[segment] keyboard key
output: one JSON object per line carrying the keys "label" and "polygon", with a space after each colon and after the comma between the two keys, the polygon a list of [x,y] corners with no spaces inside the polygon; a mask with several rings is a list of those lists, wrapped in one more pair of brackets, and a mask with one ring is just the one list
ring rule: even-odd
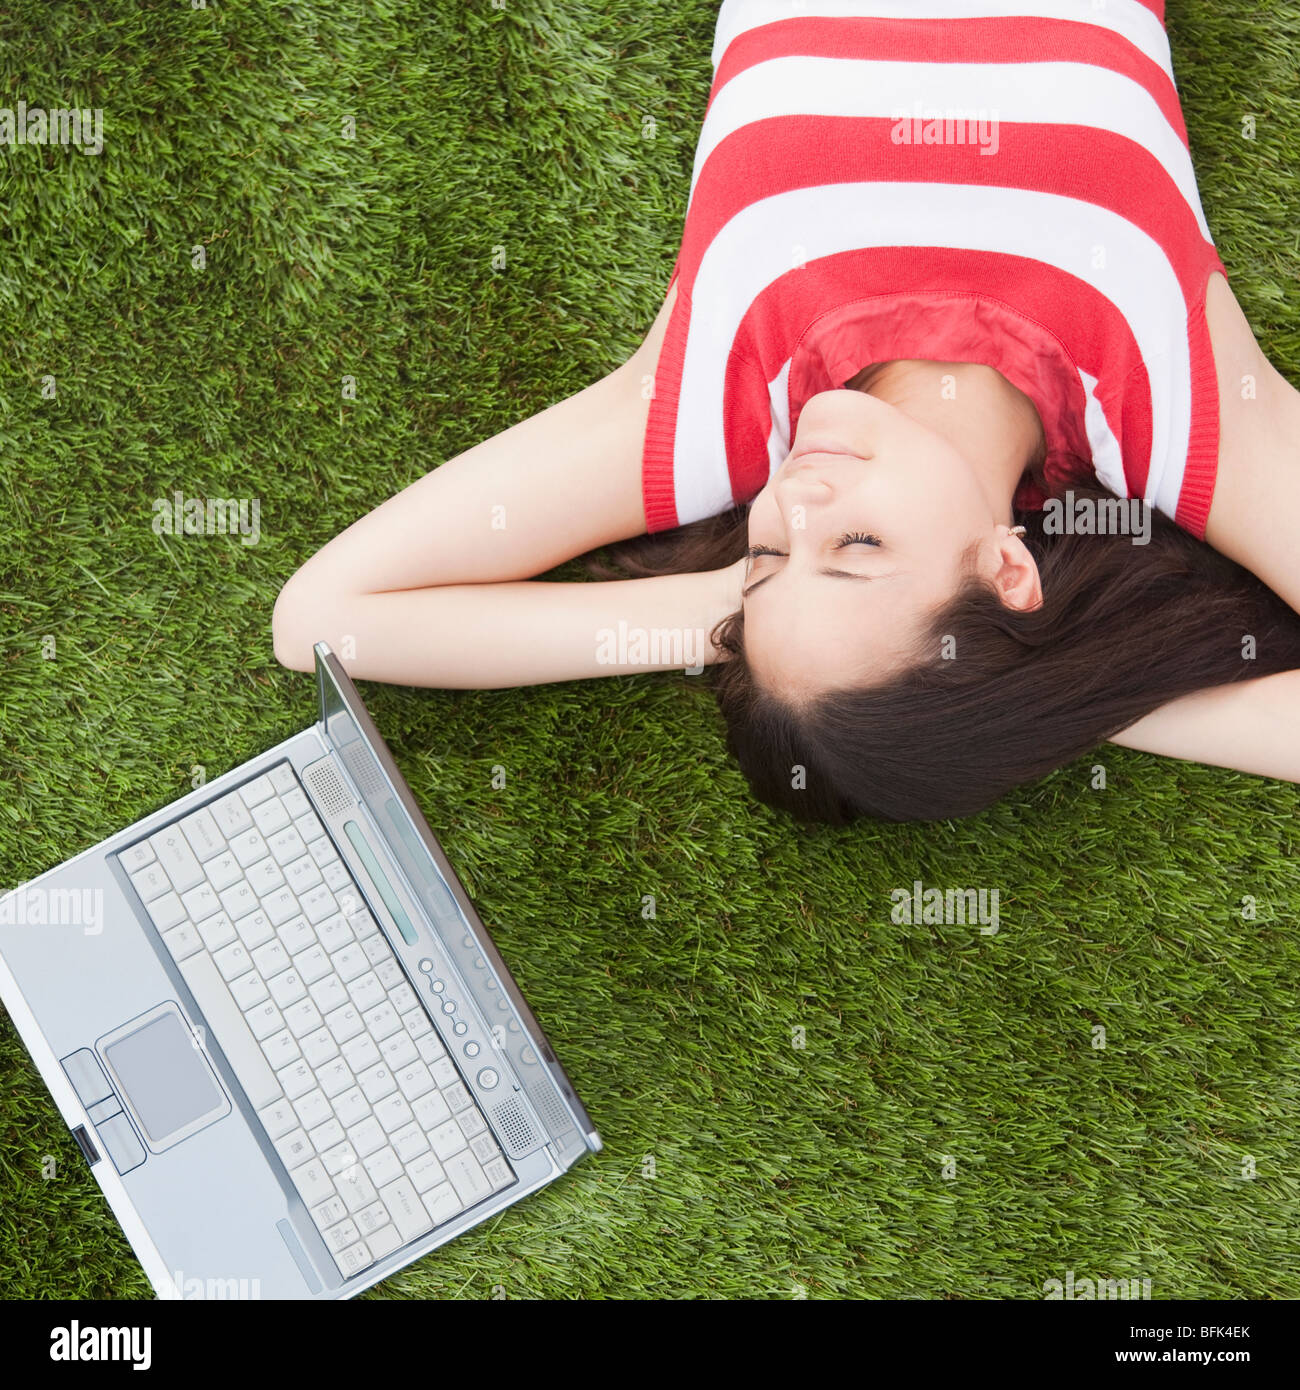
{"label": "keyboard key", "polygon": [[289,816],[282,802],[276,796],[251,809],[254,823],[263,836],[267,837],[284,828],[289,824]]}
{"label": "keyboard key", "polygon": [[379,1195],[404,1242],[409,1241],[431,1228],[433,1223],[420,1197],[408,1179],[401,1178],[396,1181],[379,1188]]}
{"label": "keyboard key", "polygon": [[291,1170],[315,1156],[315,1151],[305,1131],[296,1125],[275,1142],[275,1148],[287,1168]]}
{"label": "keyboard key", "polygon": [[218,828],[229,841],[252,825],[251,817],[238,792],[233,792],[214,803],[209,809]]}
{"label": "keyboard key", "polygon": [[196,951],[203,949],[203,942],[196,928],[186,920],[163,934],[163,939],[174,959],[178,962],[185,959]]}
{"label": "keyboard key", "polygon": [[262,775],[241,787],[239,792],[246,806],[251,809],[267,799],[274,794],[274,789],[267,775]]}
{"label": "keyboard key", "polygon": [[467,1139],[472,1141],[487,1128],[486,1123],[476,1106],[471,1106],[457,1114],[456,1119]]}
{"label": "keyboard key", "polygon": [[410,1124],[414,1118],[410,1107],[400,1093],[396,1092],[377,1102],[373,1102],[376,1119],[391,1136],[394,1132]]}
{"label": "keyboard key", "polygon": [[260,1041],[283,1029],[283,1017],[273,1001],[269,999],[243,1014],[254,1037]]}
{"label": "keyboard key", "polygon": [[200,951],[179,963],[179,969],[209,1027],[211,1034],[237,1077],[254,1109],[261,1110],[280,1097],[281,1089],[273,1071],[260,1050],[249,1027],[210,957]]}
{"label": "keyboard key", "polygon": [[321,1027],[306,1035],[302,1040],[301,1044],[304,1055],[313,1068],[322,1066],[338,1056],[339,1050],[332,1036],[327,1028]]}
{"label": "keyboard key", "polygon": [[250,969],[247,973],[229,982],[229,987],[241,1012],[246,1013],[258,1004],[263,1002],[269,997],[264,981],[255,969]]}
{"label": "keyboard key", "polygon": [[309,949],[317,944],[315,932],[305,918],[300,915],[293,918],[278,928],[277,935],[281,943],[292,957]]}
{"label": "keyboard key", "polygon": [[[216,952],[213,958],[224,980],[229,984],[252,970],[252,961],[243,945],[236,939],[222,949]],[[233,937],[233,926],[230,931]]]}
{"label": "keyboard key", "polygon": [[296,1186],[303,1201],[309,1207],[314,1206],[334,1193],[334,1184],[323,1164],[318,1158],[314,1158],[290,1170],[290,1177]]}
{"label": "keyboard key", "polygon": [[[334,952],[339,951],[354,940],[354,932],[344,916],[340,914],[332,914],[317,926],[317,933],[320,941],[327,951]],[[323,891],[320,889],[313,889],[308,892]]]}
{"label": "keyboard key", "polygon": [[418,1007],[400,1015],[401,1022],[408,1035],[417,1042],[430,1032],[433,1026],[423,1008]]}
{"label": "keyboard key", "polygon": [[352,1146],[346,1142],[340,1142],[322,1154],[322,1160],[325,1164],[327,1171],[334,1177],[357,1164],[358,1156]]}
{"label": "keyboard key", "polygon": [[252,952],[254,962],[263,977],[269,980],[289,968],[290,961],[288,954],[278,940],[269,940]]}
{"label": "keyboard key", "polygon": [[347,1005],[350,1001],[348,992],[337,975],[331,973],[312,986],[310,991],[313,1001],[323,1014],[328,1014]]}
{"label": "keyboard key", "polygon": [[337,1224],[347,1217],[347,1210],[341,1198],[336,1195],[328,1198],[323,1202],[312,1208],[310,1213],[318,1228],[324,1229]]}
{"label": "keyboard key", "polygon": [[468,1147],[467,1143],[459,1127],[454,1120],[448,1120],[430,1132],[428,1136],[431,1145],[437,1157],[445,1164],[449,1158]]}
{"label": "keyboard key", "polygon": [[354,911],[350,916],[350,924],[357,940],[363,942],[379,933],[379,928],[370,912],[363,907]]}
{"label": "keyboard key", "polygon": [[400,1090],[408,1102],[413,1102],[434,1088],[434,1082],[427,1066],[419,1060],[413,1060],[405,1064],[395,1064],[390,1060],[389,1065],[393,1068]]}
{"label": "keyboard key", "polygon": [[407,1175],[419,1193],[424,1194],[446,1180],[445,1171],[433,1152],[427,1149],[408,1164]]}
{"label": "keyboard key", "polygon": [[161,865],[156,862],[131,874],[132,883],[138,895],[146,905],[171,891],[171,883]]}
{"label": "keyboard key", "polygon": [[[385,1001],[386,993],[375,974],[370,970],[363,954],[362,958],[367,973],[354,980],[347,990],[355,1006],[363,1012],[375,1007]],[[349,947],[344,950],[359,949],[355,947]],[[342,950],[339,955],[344,955]]]}
{"label": "keyboard key", "polygon": [[403,981],[390,992],[390,1002],[399,1015],[403,1014],[416,1006],[418,1000],[407,982]]}
{"label": "keyboard key", "polygon": [[377,1046],[368,1034],[362,1033],[342,1045],[341,1050],[345,1059],[354,1072],[359,1074],[363,1070],[380,1062],[381,1057]]}
{"label": "keyboard key", "polygon": [[[309,810],[301,816],[297,817],[293,824],[303,838],[304,844],[314,845],[319,840],[325,837],[325,828],[317,815]],[[326,837],[325,844],[330,845],[331,852],[334,847]],[[313,848],[310,855],[317,855]]]}
{"label": "keyboard key", "polygon": [[303,897],[301,905],[303,912],[312,924],[317,926],[337,911],[336,902],[333,894],[325,885],[321,884],[309,890]]}
{"label": "keyboard key", "polygon": [[299,912],[299,904],[295,895],[287,886],[279,888],[262,898],[262,907],[273,925],[278,928]]}
{"label": "keyboard key", "polygon": [[426,1210],[435,1226],[441,1225],[460,1213],[464,1208],[451,1183],[444,1183],[425,1194],[423,1199]]}
{"label": "keyboard key", "polygon": [[157,856],[157,862],[165,871],[176,891],[182,895],[204,881],[203,870],[186,840],[184,833],[178,826],[171,826],[150,837],[150,843]]}
{"label": "keyboard key", "polygon": [[[237,941],[236,927],[225,912],[218,912],[198,922],[197,929],[207,950],[214,953]],[[238,973],[242,974],[246,970],[250,968],[252,964],[243,945],[239,943],[247,962]]]}
{"label": "keyboard key", "polygon": [[347,1219],[322,1233],[328,1247],[332,1253],[338,1254],[348,1247],[357,1243],[359,1239],[358,1229],[351,1219]]}
{"label": "keyboard key", "polygon": [[392,953],[386,941],[381,934],[374,934],[365,939],[358,938],[372,966],[376,966],[392,958]]}
{"label": "keyboard key", "polygon": [[504,1158],[496,1158],[484,1164],[484,1175],[491,1184],[494,1192],[513,1183],[514,1177]]}
{"label": "keyboard key", "polygon": [[293,1103],[295,1110],[304,1129],[310,1130],[323,1123],[332,1117],[332,1110],[327,1099],[317,1087]]}
{"label": "keyboard key", "polygon": [[338,1057],[318,1067],[317,1078],[321,1088],[327,1096],[332,1098],[349,1089],[354,1083],[353,1074],[342,1057]]}
{"label": "keyboard key", "polygon": [[311,1091],[316,1085],[314,1073],[306,1060],[300,1058],[276,1074],[288,1100],[292,1102]]}
{"label": "keyboard key", "polygon": [[274,890],[283,886],[286,881],[283,873],[272,857],[268,856],[258,862],[246,868],[246,876],[255,894],[262,899],[268,898]]}
{"label": "keyboard key", "polygon": [[284,866],[283,871],[287,882],[294,892],[301,895],[321,883],[321,875],[311,858],[305,855]]}
{"label": "keyboard key", "polygon": [[412,1103],[412,1110],[416,1120],[427,1132],[436,1128],[451,1117],[450,1109],[438,1091],[432,1090]]}
{"label": "keyboard key", "polygon": [[354,1218],[359,1231],[364,1236],[368,1238],[376,1231],[391,1224],[388,1212],[382,1201],[377,1201],[357,1212]]}
{"label": "keyboard key", "polygon": [[365,1242],[360,1241],[335,1254],[335,1261],[342,1275],[347,1279],[374,1263]]}
{"label": "keyboard key", "polygon": [[282,795],[286,792],[297,789],[297,780],[290,764],[286,761],[278,764],[267,772],[267,776],[273,789],[278,793]]}
{"label": "keyboard key", "polygon": [[156,854],[149,842],[145,840],[119,853],[119,859],[124,869],[131,874],[156,860]]}
{"label": "keyboard key", "polygon": [[492,1135],[485,1131],[470,1139],[470,1150],[481,1163],[486,1163],[498,1155],[500,1151]]}
{"label": "keyboard key", "polygon": [[443,1054],[428,1063],[436,1085],[441,1088],[456,1084],[459,1080],[459,1075],[449,1057]]}
{"label": "keyboard key", "polygon": [[307,996],[307,988],[296,971],[291,968],[274,975],[268,974],[267,983],[271,996],[282,1010]]}
{"label": "keyboard key", "polygon": [[265,859],[269,852],[265,841],[259,832],[251,826],[250,820],[250,828],[232,837],[230,841],[230,851],[244,870]]}
{"label": "keyboard key", "polygon": [[452,1156],[444,1165],[450,1181],[462,1203],[467,1206],[473,1205],[491,1193],[491,1184],[484,1175],[482,1167],[472,1153],[466,1150]]}
{"label": "keyboard key", "polygon": [[310,999],[303,998],[284,1010],[286,1025],[295,1038],[300,1040],[308,1034],[317,1031],[322,1025],[322,1019],[319,1011]]}
{"label": "keyboard key", "polygon": [[360,1088],[353,1086],[333,1099],[334,1110],[341,1123],[348,1129],[357,1124],[369,1114],[370,1110],[369,1104]]}
{"label": "keyboard key", "polygon": [[258,911],[260,904],[257,896],[246,880],[241,880],[222,892],[220,896],[220,904],[232,919],[238,921],[246,915]]}
{"label": "keyboard key", "polygon": [[317,943],[293,958],[293,964],[305,982],[310,986],[328,974],[332,973],[334,968],[328,954]]}
{"label": "keyboard key", "polygon": [[468,1092],[462,1083],[458,1082],[444,1088],[442,1093],[453,1113],[460,1111],[473,1104],[472,1100]]}
{"label": "keyboard key", "polygon": [[376,1188],[361,1164],[340,1173],[336,1180],[337,1189],[350,1213],[355,1213],[374,1202],[377,1196]]}
{"label": "keyboard key", "polygon": [[396,1071],[418,1060],[418,1054],[416,1046],[405,1032],[400,1029],[380,1043],[381,1054],[389,1067]]}
{"label": "keyboard key", "polygon": [[204,865],[208,881],[219,895],[243,877],[243,871],[234,855],[227,851],[223,851]]}
{"label": "keyboard key", "polygon": [[413,1159],[429,1150],[428,1142],[419,1126],[412,1123],[393,1133],[390,1137],[390,1142],[405,1166]]}
{"label": "keyboard key", "polygon": [[260,1042],[267,1061],[272,1068],[277,1070],[286,1066],[301,1055],[298,1046],[291,1033],[287,1029],[283,1029]]}
{"label": "keyboard key", "polygon": [[292,862],[308,854],[306,846],[294,825],[288,825],[268,838],[268,846],[274,861],[283,868]]}
{"label": "keyboard key", "polygon": [[357,1080],[371,1106],[396,1091],[396,1083],[390,1071],[381,1063],[365,1070],[357,1072]]}
{"label": "keyboard key", "polygon": [[350,1003],[326,1015],[326,1024],[337,1042],[341,1045],[364,1030],[362,1017]]}
{"label": "keyboard key", "polygon": [[347,1128],[347,1137],[362,1160],[388,1145],[388,1139],[382,1127],[372,1115],[367,1115],[363,1120]]}
{"label": "keyboard key", "polygon": [[[354,981],[370,972],[370,966],[362,948],[358,943],[353,942],[339,949],[331,959],[335,970],[345,985],[351,985]],[[370,1007],[379,1001],[377,997],[371,1004],[359,1005],[359,1007]]]}
{"label": "keyboard key", "polygon": [[362,1014],[367,1031],[376,1042],[381,1042],[384,1038],[397,1031],[401,1027],[397,1015],[390,1004],[386,1002]]}
{"label": "keyboard key", "polygon": [[296,819],[310,812],[310,804],[300,787],[295,785],[287,790],[281,792],[281,797],[284,804],[291,817]]}
{"label": "keyboard key", "polygon": [[374,965],[377,977],[387,990],[394,990],[404,982],[404,975],[400,966],[390,952],[388,958]]}
{"label": "keyboard key", "polygon": [[328,862],[318,871],[327,886],[337,892],[343,889],[352,882],[351,875],[347,867],[341,860]]}
{"label": "keyboard key", "polygon": [[222,853],[226,846],[225,837],[219,829],[210,810],[205,808],[181,820],[180,827],[194,854],[200,863],[205,863]]}
{"label": "keyboard key", "polygon": [[435,1062],[445,1056],[445,1051],[436,1032],[431,1031],[424,1036],[420,1037],[417,1043],[417,1050],[421,1058],[432,1067]]}
{"label": "keyboard key", "polygon": [[203,919],[221,910],[222,902],[213,888],[205,881],[181,895],[182,901],[191,920],[200,924]]}
{"label": "keyboard key", "polygon": [[[343,1143],[345,1139],[345,1131],[336,1118],[331,1118],[309,1131],[309,1137],[317,1152],[324,1157],[328,1151]],[[351,1161],[356,1162],[355,1154]],[[331,1175],[337,1170],[331,1169]],[[339,1167],[349,1166],[345,1164]]]}
{"label": "keyboard key", "polygon": [[296,1115],[289,1101],[283,1097],[259,1111],[259,1117],[271,1141],[279,1140],[299,1127]]}
{"label": "keyboard key", "polygon": [[377,1187],[381,1187],[396,1180],[401,1174],[401,1164],[391,1147],[384,1147],[364,1160],[363,1165],[368,1176]]}
{"label": "keyboard key", "polygon": [[276,936],[275,931],[266,915],[260,911],[252,911],[235,920],[235,927],[246,948],[252,953]]}

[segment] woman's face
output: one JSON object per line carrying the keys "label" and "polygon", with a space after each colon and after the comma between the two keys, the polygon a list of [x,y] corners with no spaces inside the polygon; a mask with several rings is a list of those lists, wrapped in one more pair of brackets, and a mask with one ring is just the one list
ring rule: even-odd
{"label": "woman's face", "polygon": [[[745,652],[760,684],[792,700],[827,689],[876,685],[910,655],[921,623],[959,586],[963,554],[977,543],[976,568],[1002,588],[1010,605],[1030,607],[1042,600],[1032,559],[1005,523],[969,461],[948,439],[877,396],[846,388],[811,396],[801,412],[791,452],[750,506],[748,535],[752,559],[744,587]],[[1030,592],[1024,592],[1026,563],[1033,571]],[[1008,581],[1007,554],[1016,574]]]}

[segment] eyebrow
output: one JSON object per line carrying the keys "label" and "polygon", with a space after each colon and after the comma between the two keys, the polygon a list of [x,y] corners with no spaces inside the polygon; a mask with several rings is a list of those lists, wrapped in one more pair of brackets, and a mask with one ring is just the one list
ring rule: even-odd
{"label": "eyebrow", "polygon": [[[882,576],[865,575],[833,568],[822,568],[815,573],[830,577],[839,577],[870,582]],[[747,597],[757,589],[783,571],[779,569],[759,580],[742,590],[742,599]]]}

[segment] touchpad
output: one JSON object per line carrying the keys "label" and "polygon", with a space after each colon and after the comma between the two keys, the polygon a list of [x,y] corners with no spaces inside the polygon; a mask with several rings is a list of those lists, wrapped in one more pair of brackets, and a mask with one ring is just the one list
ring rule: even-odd
{"label": "touchpad", "polygon": [[136,1119],[152,1150],[161,1151],[229,1112],[230,1106],[196,1038],[174,1003],[168,1002],[136,1019],[100,1042],[99,1048],[123,1101]]}

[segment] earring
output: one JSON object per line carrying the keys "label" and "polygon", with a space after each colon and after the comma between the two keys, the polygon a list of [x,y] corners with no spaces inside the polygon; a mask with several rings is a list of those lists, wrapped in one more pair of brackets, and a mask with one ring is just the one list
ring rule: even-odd
{"label": "earring", "polygon": [[1026,532],[1026,528],[1022,525],[1018,525],[1010,528],[1009,534],[1016,536],[1024,536]]}

